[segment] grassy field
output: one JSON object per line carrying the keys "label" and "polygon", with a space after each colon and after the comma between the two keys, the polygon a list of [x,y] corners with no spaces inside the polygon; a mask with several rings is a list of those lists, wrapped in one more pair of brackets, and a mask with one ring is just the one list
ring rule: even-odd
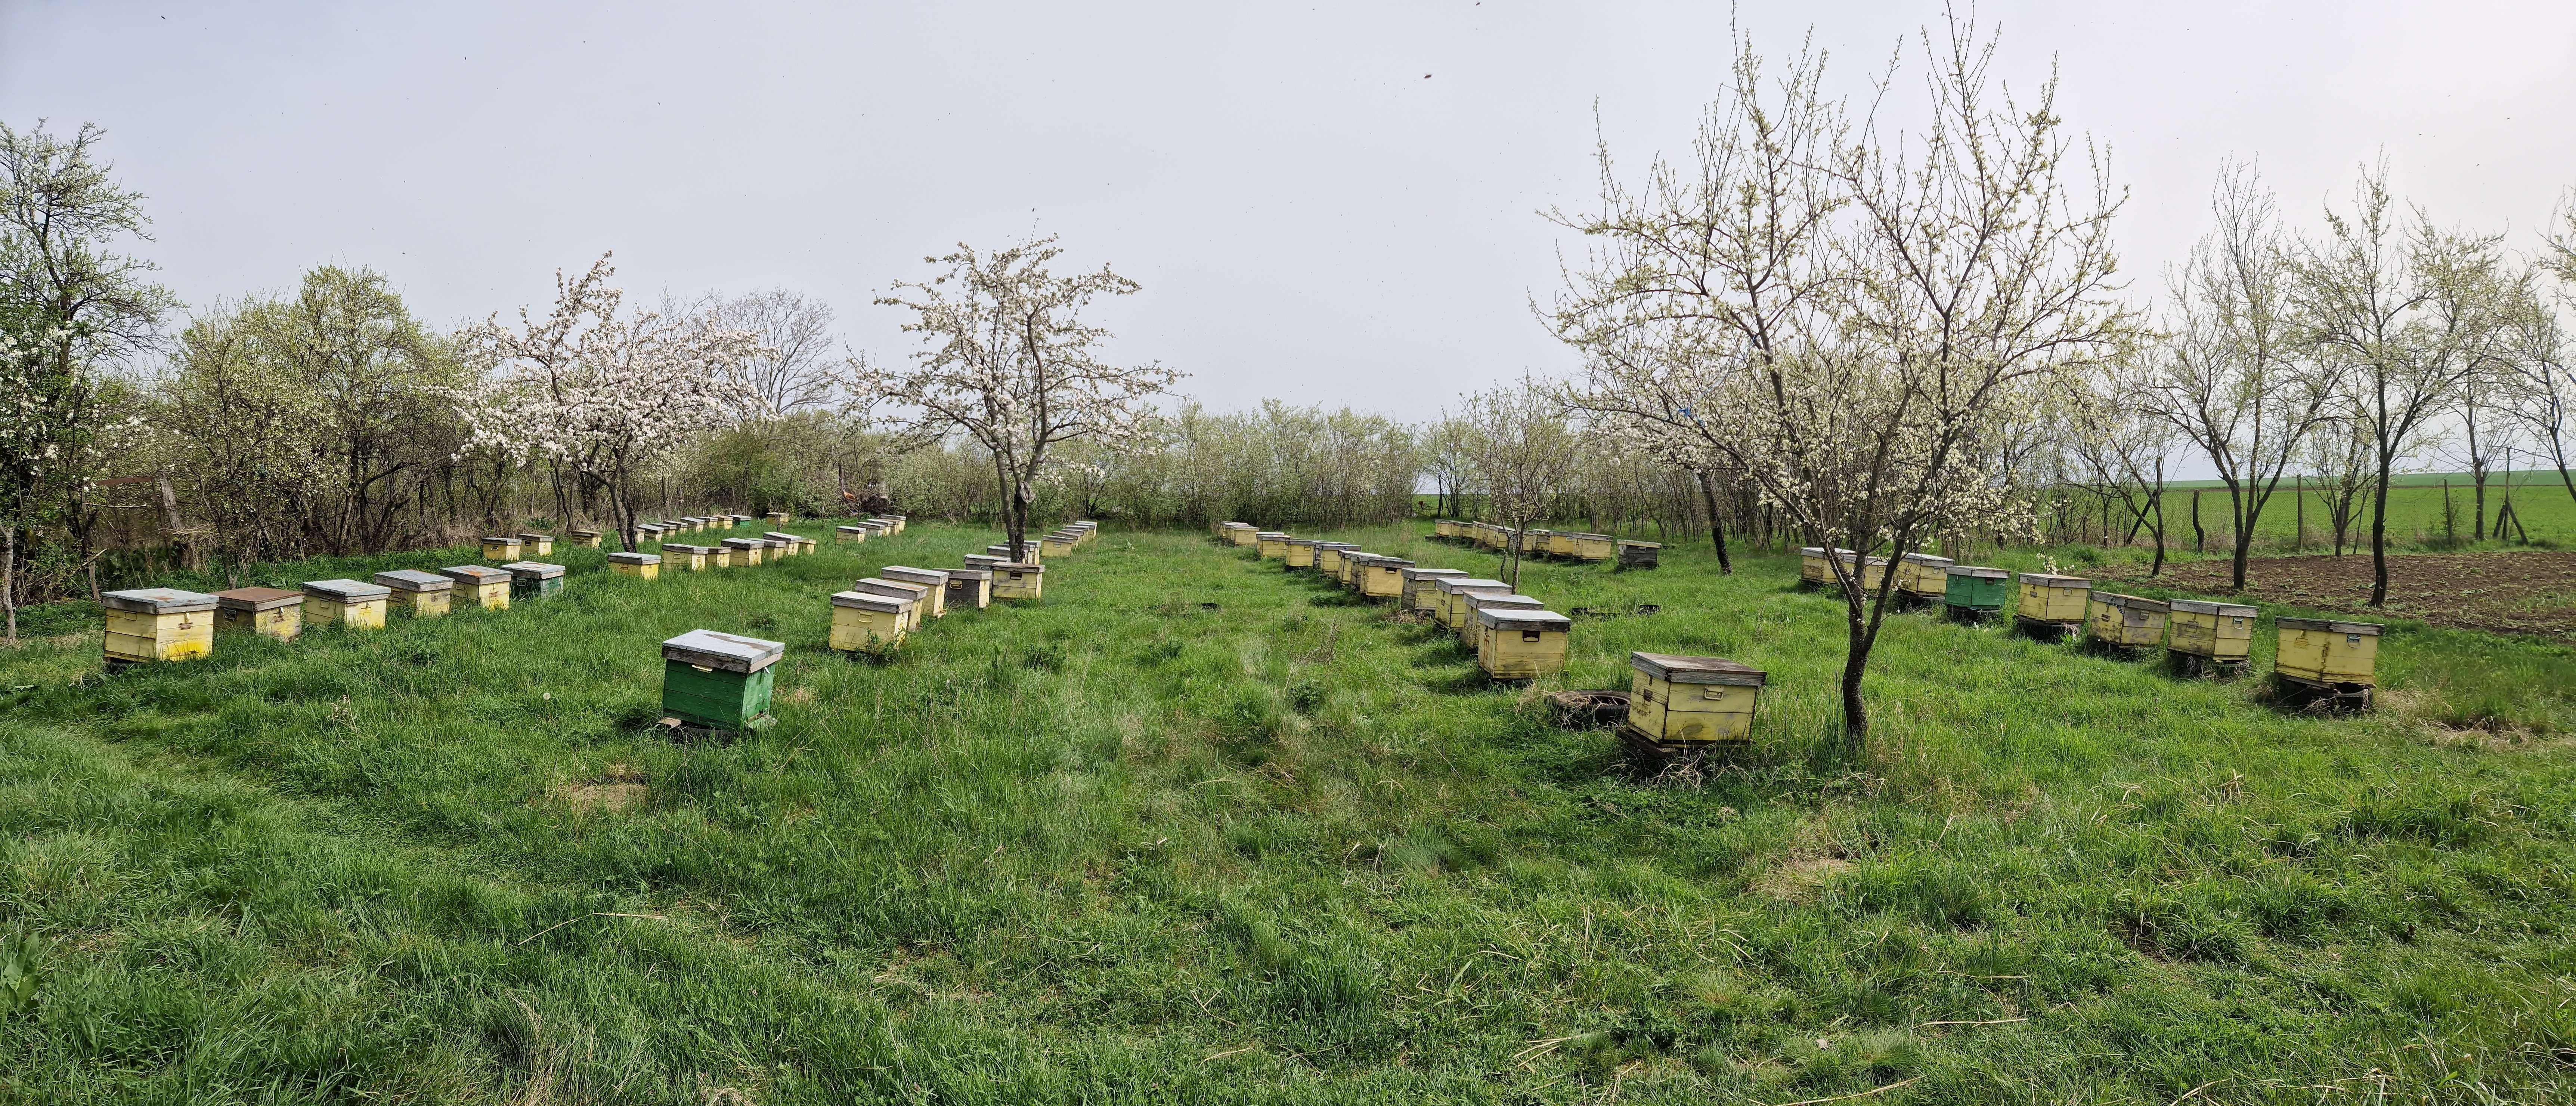
{"label": "grassy field", "polygon": [[[1836,753],[1837,604],[1793,589],[1793,561],[1749,555],[1723,578],[1700,546],[1671,548],[1655,573],[1533,564],[1522,588],[1563,608],[1662,603],[1661,615],[1580,621],[1569,675],[1530,689],[1490,686],[1446,639],[1190,533],[1117,533],[1050,565],[1043,604],[948,615],[883,665],[828,654],[826,594],[878,564],[950,565],[989,533],[920,525],[904,536],[762,567],[646,581],[609,575],[581,549],[564,595],[518,609],[281,643],[226,637],[212,660],[100,677],[94,610],[48,611],[45,640],[0,658],[0,950],[34,945],[35,1000],[0,1016],[0,1101],[33,1103],[1792,1102],[1882,1090],[1863,1103],[2558,1102],[2576,1100],[2575,652],[2559,645],[2397,625],[2383,648],[2386,710],[2358,719],[2290,715],[2263,704],[2254,683],[2205,681],[1911,614],[1894,620],[1870,687],[1881,729],[1862,759]],[[1551,686],[1624,686],[1630,649],[1726,655],[1770,670],[1756,757],[1698,778],[1643,778],[1604,733],[1554,729],[1537,698]],[[662,638],[698,626],[785,639],[777,727],[735,743],[676,744],[651,735]],[[1487,570],[1492,559],[1420,540],[1411,526],[1341,536],[1432,564]],[[279,569],[273,583],[379,568],[337,562]]]}

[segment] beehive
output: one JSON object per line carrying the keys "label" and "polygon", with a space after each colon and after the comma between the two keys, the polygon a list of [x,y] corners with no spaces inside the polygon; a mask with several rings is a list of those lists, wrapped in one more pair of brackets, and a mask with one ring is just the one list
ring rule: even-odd
{"label": "beehive", "polygon": [[1457,635],[1460,643],[1471,651],[1481,654],[1484,650],[1487,630],[1475,615],[1487,609],[1514,611],[1538,611],[1546,609],[1546,604],[1532,597],[1516,593],[1505,592],[1492,594],[1467,593],[1460,597],[1470,614],[1458,628]]}
{"label": "beehive", "polygon": [[733,563],[742,566],[755,566],[761,564],[766,544],[764,540],[753,538],[727,538],[722,541],[722,546],[730,552]]}
{"label": "beehive", "polygon": [[217,593],[216,625],[219,630],[257,633],[284,641],[293,641],[301,632],[301,592],[283,589],[260,587],[244,587]]}
{"label": "beehive", "polygon": [[720,514],[709,517],[710,525],[716,529],[727,530],[734,529],[736,522],[735,516],[728,514]]}
{"label": "beehive", "polygon": [[1478,664],[1490,678],[1498,680],[1523,680],[1539,678],[1561,672],[1566,665],[1571,619],[1552,611],[1487,608],[1476,612],[1482,647],[1478,654]]}
{"label": "beehive", "polygon": [[1617,566],[1623,570],[1634,569],[1651,569],[1659,567],[1660,543],[1624,539],[1617,542]]}
{"label": "beehive", "polygon": [[1401,569],[1402,587],[1398,597],[1400,607],[1409,610],[1432,610],[1437,594],[1435,583],[1441,579],[1462,579],[1468,577],[1464,570],[1410,566]]}
{"label": "beehive", "polygon": [[1287,545],[1291,538],[1288,533],[1264,531],[1256,533],[1256,550],[1261,559],[1276,559],[1285,561]]}
{"label": "beehive", "polygon": [[836,540],[842,542],[850,542],[855,543],[864,542],[868,534],[868,527],[856,525],[842,525],[835,527]]}
{"label": "beehive", "polygon": [[511,573],[511,592],[514,599],[523,600],[540,598],[557,593],[562,589],[565,571],[565,566],[543,562],[521,561],[501,566]]}
{"label": "beehive", "polygon": [[105,592],[99,597],[105,615],[104,654],[111,670],[138,663],[187,660],[205,656],[211,652],[218,596],[163,587]]}
{"label": "beehive", "polygon": [[1292,569],[1314,567],[1317,543],[1311,539],[1290,538],[1285,542],[1282,556],[1284,567]]}
{"label": "beehive", "polygon": [[992,593],[996,600],[1038,601],[1041,597],[1043,583],[1044,565],[1006,562],[993,568]]}
{"label": "beehive", "polygon": [[849,590],[888,597],[904,604],[904,613],[907,629],[918,629],[926,620],[927,588],[922,585],[876,577],[858,579]]}
{"label": "beehive", "polygon": [[2038,573],[2023,573],[2017,578],[2020,586],[2015,615],[2025,622],[2067,624],[2081,623],[2087,616],[2091,585],[2088,578]]}
{"label": "beehive", "polygon": [[679,543],[664,543],[661,554],[664,559],[664,563],[675,570],[690,571],[701,571],[710,567],[711,556],[715,551],[707,546]]}
{"label": "beehive", "polygon": [[1415,567],[1414,562],[1406,559],[1393,557],[1376,557],[1362,565],[1357,572],[1357,589],[1362,596],[1371,599],[1400,599],[1405,587],[1404,571]]}
{"label": "beehive", "polygon": [[701,547],[708,549],[707,564],[709,568],[719,569],[728,568],[738,563],[735,550],[727,546],[721,544],[710,547]]}
{"label": "beehive", "polygon": [[613,572],[649,580],[658,578],[662,560],[661,555],[630,552],[618,552],[607,555],[608,566]]}
{"label": "beehive", "polygon": [[1860,563],[1860,585],[1865,592],[1876,593],[1885,581],[1889,563],[1888,559],[1876,557],[1866,557]]}
{"label": "beehive", "polygon": [[1521,531],[1522,551],[1526,555],[1535,557],[1549,555],[1553,531],[1537,528],[1530,528]]}
{"label": "beehive", "polygon": [[928,589],[924,601],[927,617],[935,619],[945,616],[948,579],[947,572],[890,564],[880,569],[878,575],[882,578],[898,582],[918,584]]}
{"label": "beehive", "polygon": [[768,725],[774,685],[774,666],[784,653],[784,643],[698,629],[662,642],[662,654],[666,660],[661,709],[671,722],[717,730],[734,731],[756,730]]}
{"label": "beehive", "polygon": [[438,617],[449,613],[455,580],[441,574],[411,570],[394,570],[376,573],[372,582],[390,589],[389,608],[416,617]]}
{"label": "beehive", "polygon": [[461,591],[452,597],[452,601],[459,600],[489,610],[504,610],[509,607],[513,575],[506,570],[479,565],[442,567],[438,572],[454,580]]}
{"label": "beehive", "polygon": [[801,554],[810,554],[818,550],[819,546],[817,539],[799,534],[796,538],[797,551]]}
{"label": "beehive", "polygon": [[1943,597],[1944,603],[1953,613],[1983,615],[2002,611],[2007,598],[2009,574],[2005,569],[1954,564],[1947,569]]}
{"label": "beehive", "polygon": [[[1834,583],[1836,579],[1832,563],[1823,547],[1804,547],[1800,549],[1802,582],[1821,586]],[[1834,553],[1840,556],[1847,569],[1856,566],[1857,554],[1854,550],[1835,548]]]}
{"label": "beehive", "polygon": [[989,570],[1001,565],[1009,563],[1008,558],[981,554],[966,554],[961,559],[965,567]]}
{"label": "beehive", "polygon": [[[1039,542],[1025,539],[1022,543],[1023,563],[1043,564],[1043,551]],[[1001,558],[1006,561],[1013,560],[1009,543],[986,546],[985,554]]]}
{"label": "beehive", "polygon": [[1248,524],[1236,523],[1228,527],[1228,538],[1232,545],[1242,547],[1250,547],[1256,545],[1258,532],[1257,528]]}
{"label": "beehive", "polygon": [[1317,542],[1314,547],[1313,567],[1324,576],[1337,578],[1341,562],[1345,553],[1356,550],[1357,546],[1351,543],[1329,542]]}
{"label": "beehive", "polygon": [[1749,741],[1760,693],[1767,680],[1766,673],[1727,659],[1631,652],[1632,681],[1630,703],[1622,731],[1657,747],[1694,747],[1716,743]]}
{"label": "beehive", "polygon": [[1457,536],[1459,524],[1454,520],[1444,518],[1435,520],[1434,537],[1442,539],[1453,539]]}
{"label": "beehive", "polygon": [[781,511],[773,511],[767,513],[766,517],[770,525],[777,527],[783,527],[791,521],[791,516],[789,512]]}
{"label": "beehive", "polygon": [[2087,628],[2096,644],[2126,649],[2150,647],[2162,643],[2169,611],[2166,601],[2122,594],[2096,591],[2092,593],[2088,607]]}
{"label": "beehive", "polygon": [[801,540],[798,535],[775,531],[762,533],[761,538],[769,543],[767,555],[773,558],[781,558],[795,554],[801,549]]}
{"label": "beehive", "polygon": [[518,560],[522,555],[520,541],[514,536],[486,536],[481,539],[481,543],[484,559],[488,561],[503,562]]}
{"label": "beehive", "polygon": [[2259,613],[2254,606],[2210,601],[2179,599],[2170,602],[2168,645],[2172,652],[2201,658],[2221,664],[2241,664],[2250,658],[2252,635]]}
{"label": "beehive", "polygon": [[653,523],[640,523],[635,527],[636,535],[636,542],[638,546],[650,543],[660,543],[664,537],[664,530],[660,525]]}
{"label": "beehive", "polygon": [[2374,688],[2376,651],[2384,628],[2380,625],[2336,620],[2280,617],[2274,620],[2279,632],[2275,666],[2276,674],[2307,684],[2329,687]]}
{"label": "beehive", "polygon": [[907,635],[910,612],[905,601],[881,594],[853,590],[832,594],[833,619],[828,644],[833,649],[848,652],[875,652],[898,647]]}
{"label": "beehive", "polygon": [[943,604],[943,609],[967,609],[978,610],[986,608],[990,604],[993,575],[991,569],[968,567],[949,571]]}
{"label": "beehive", "polygon": [[884,516],[891,527],[894,534],[901,534],[907,525],[907,516],[897,514]]}
{"label": "beehive", "polygon": [[1049,533],[1038,540],[1042,555],[1050,558],[1068,555],[1073,552],[1075,538],[1071,535],[1056,533]]}
{"label": "beehive", "polygon": [[1570,556],[1583,561],[1596,562],[1613,561],[1617,555],[1617,541],[1612,535],[1579,532],[1568,535],[1571,543]]}
{"label": "beehive", "polygon": [[1348,549],[1340,551],[1331,575],[1335,582],[1346,588],[1355,590],[1360,567],[1365,563],[1378,557],[1375,553],[1357,549]]}
{"label": "beehive", "polygon": [[1459,630],[1466,623],[1469,613],[1463,597],[1469,594],[1512,594],[1513,588],[1502,581],[1484,578],[1461,577],[1437,579],[1433,584],[1437,594],[1435,612],[1442,626],[1453,631]]}
{"label": "beehive", "polygon": [[336,625],[363,630],[380,629],[385,625],[390,589],[382,585],[342,578],[304,582],[301,617],[308,625]]}
{"label": "beehive", "polygon": [[600,531],[585,529],[574,529],[567,532],[567,538],[574,545],[580,547],[596,548],[600,546],[603,535]]}
{"label": "beehive", "polygon": [[1905,597],[1922,602],[1933,603],[1945,601],[1948,584],[1948,569],[1955,563],[1952,559],[1923,553],[1903,554],[1898,567],[1898,589]]}
{"label": "beehive", "polygon": [[550,555],[555,541],[551,535],[529,532],[523,532],[516,535],[521,544],[522,556],[537,556]]}

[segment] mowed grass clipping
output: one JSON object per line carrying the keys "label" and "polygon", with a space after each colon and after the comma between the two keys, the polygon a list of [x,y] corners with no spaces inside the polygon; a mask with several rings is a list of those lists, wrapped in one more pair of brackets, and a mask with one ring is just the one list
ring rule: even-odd
{"label": "mowed grass clipping", "polygon": [[[1870,689],[1880,726],[1865,758],[1836,753],[1839,604],[1796,589],[1793,559],[1746,555],[1726,578],[1700,546],[1667,547],[1660,571],[1531,564],[1521,587],[1563,609],[1661,603],[1661,614],[1578,620],[1568,676],[1524,688],[1490,686],[1448,638],[1192,533],[1119,533],[1048,565],[1044,603],[950,613],[884,664],[829,654],[827,593],[887,562],[940,567],[992,540],[988,531],[919,525],[903,536],[751,568],[642,581],[606,573],[582,550],[564,594],[537,604],[282,643],[224,635],[213,659],[105,678],[77,612],[51,614],[53,638],[0,661],[0,960],[12,934],[35,938],[37,998],[0,1017],[0,1100],[35,1102],[1784,1102],[1873,1091],[1872,1103],[2274,1101],[2554,1102],[2576,1099],[2570,756],[2576,662],[2562,646],[2397,625],[2382,648],[2387,710],[2354,719],[2282,713],[2249,682],[2202,681],[1914,613],[1892,619]],[[1691,779],[1631,769],[1608,734],[1555,729],[1539,697],[1554,686],[1625,686],[1630,649],[1728,656],[1770,670],[1753,759]],[[731,743],[676,744],[654,733],[662,638],[699,626],[786,640],[775,728]],[[1420,540],[1409,526],[1333,536],[1428,563],[1491,572],[1493,558]]]}

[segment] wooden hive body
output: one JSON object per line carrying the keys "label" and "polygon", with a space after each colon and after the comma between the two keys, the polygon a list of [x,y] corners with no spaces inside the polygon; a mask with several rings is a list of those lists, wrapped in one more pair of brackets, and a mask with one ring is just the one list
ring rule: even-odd
{"label": "wooden hive body", "polygon": [[990,605],[993,573],[991,569],[971,567],[950,571],[943,605],[944,609],[984,609]]}
{"label": "wooden hive body", "polygon": [[1617,554],[1616,539],[1611,535],[1606,534],[1577,532],[1567,535],[1571,545],[1571,551],[1569,555],[1581,560],[1593,562],[1602,562],[1614,560]]}
{"label": "wooden hive body", "polygon": [[926,620],[930,589],[919,584],[876,577],[858,579],[849,590],[888,596],[907,604],[906,618],[909,629],[918,629]]}
{"label": "wooden hive body", "polygon": [[1055,557],[1072,554],[1075,542],[1071,536],[1051,533],[1038,538],[1038,543],[1044,556]]}
{"label": "wooden hive body", "polygon": [[559,593],[564,585],[565,566],[544,562],[520,561],[501,566],[511,573],[511,594],[516,599],[535,599]]}
{"label": "wooden hive body", "polygon": [[1474,615],[1485,610],[1524,611],[1544,611],[1547,605],[1533,597],[1507,592],[1494,594],[1466,593],[1461,596],[1463,602],[1467,604],[1470,615],[1458,628],[1458,636],[1462,645],[1481,655],[1486,647],[1485,638],[1490,630]]}
{"label": "wooden hive body", "polygon": [[1256,535],[1256,549],[1261,559],[1286,559],[1290,535],[1280,532],[1261,532]]}
{"label": "wooden hive body", "polygon": [[613,572],[649,580],[658,578],[662,562],[661,555],[630,552],[610,553],[607,559],[610,568]]}
{"label": "wooden hive body", "polygon": [[339,625],[354,629],[379,629],[385,625],[391,590],[385,586],[356,580],[338,578],[303,583],[302,617],[308,625]]}
{"label": "wooden hive body", "polygon": [[440,574],[410,570],[393,570],[375,574],[372,582],[390,589],[389,605],[392,609],[416,617],[437,617],[449,613],[455,580]]}
{"label": "wooden hive body", "polygon": [[1348,543],[1328,542],[1318,542],[1314,544],[1313,567],[1320,573],[1328,577],[1337,577],[1339,566],[1344,554],[1356,547]]}
{"label": "wooden hive body", "polygon": [[[1022,543],[1026,560],[1016,563],[1043,564],[1043,554],[1042,543],[1033,540]],[[1011,546],[1007,543],[986,546],[985,554],[1007,563],[1011,562]]]}
{"label": "wooden hive body", "polygon": [[722,545],[730,553],[733,564],[744,566],[755,566],[761,564],[765,548],[765,542],[759,539],[749,538],[728,538],[723,540]]}
{"label": "wooden hive body", "polygon": [[791,515],[787,512],[777,511],[767,513],[766,518],[772,526],[782,527],[791,521]]}
{"label": "wooden hive body", "polygon": [[1480,666],[1490,678],[1501,680],[1535,679],[1561,672],[1566,665],[1571,621],[1566,616],[1545,610],[1481,609],[1475,614],[1480,626],[1482,648],[1477,657]]}
{"label": "wooden hive body", "polygon": [[2098,643],[2123,648],[2141,648],[2162,643],[2169,610],[2164,601],[2107,592],[2093,592],[2088,610],[2087,629]]}
{"label": "wooden hive body", "polygon": [[662,700],[663,713],[681,722],[718,730],[741,731],[766,726],[773,696],[775,663],[783,654],[784,644],[705,630],[694,630],[664,642],[665,675]]}
{"label": "wooden hive body", "polygon": [[1467,573],[1463,570],[1414,566],[1401,569],[1402,587],[1398,597],[1401,606],[1409,610],[1432,610],[1438,594],[1436,584],[1439,579],[1467,579]]}
{"label": "wooden hive body", "polygon": [[300,591],[262,587],[245,587],[217,593],[216,625],[219,630],[257,633],[284,641],[293,641],[299,636],[302,625]]}
{"label": "wooden hive body", "polygon": [[2019,592],[2016,613],[2018,617],[2035,622],[2074,623],[2084,621],[2088,615],[2092,582],[2087,578],[2036,573],[2023,573],[2018,576]]}
{"label": "wooden hive body", "polygon": [[489,610],[506,610],[510,605],[513,577],[507,570],[478,565],[444,567],[438,572],[456,581],[452,603],[460,601]]}
{"label": "wooden hive body", "polygon": [[1468,616],[1468,607],[1464,600],[1468,594],[1511,594],[1513,589],[1503,581],[1485,578],[1444,578],[1433,582],[1438,596],[1435,612],[1441,625],[1454,631],[1461,629]]}
{"label": "wooden hive body", "polygon": [[2174,652],[2221,662],[2242,662],[2250,657],[2252,635],[2260,613],[2254,606],[2208,601],[2182,599],[2169,603],[2168,647]]}
{"label": "wooden hive body", "polygon": [[1445,539],[1451,539],[1456,537],[1458,524],[1454,519],[1435,519],[1434,537]]}
{"label": "wooden hive body", "polygon": [[770,554],[777,557],[791,556],[801,551],[802,541],[800,536],[791,533],[772,531],[761,535],[762,539],[770,543]]}
{"label": "wooden hive body", "polygon": [[1884,584],[1889,566],[1888,560],[1876,557],[1866,557],[1860,563],[1860,582],[1864,591],[1874,593]]}
{"label": "wooden hive body", "polygon": [[592,548],[600,547],[603,535],[600,531],[584,529],[575,529],[567,532],[567,539],[573,546]]}
{"label": "wooden hive body", "polygon": [[104,655],[112,668],[134,663],[183,661],[211,654],[218,596],[166,588],[151,588],[106,592],[99,597],[104,614]]}
{"label": "wooden hive body", "polygon": [[554,542],[553,536],[539,533],[525,532],[516,535],[520,541],[523,556],[541,556],[551,554]]}
{"label": "wooden hive body", "polygon": [[702,571],[710,567],[710,560],[714,550],[702,545],[665,543],[661,554],[665,559],[664,563],[677,570],[690,571]]}
{"label": "wooden hive body", "polygon": [[2375,686],[2375,657],[2383,629],[2380,625],[2327,619],[2283,618],[2274,619],[2279,632],[2275,666],[2276,673],[2313,684]]}
{"label": "wooden hive body", "polygon": [[988,570],[1003,564],[1010,563],[1006,557],[1000,557],[982,554],[965,554],[961,559],[966,568],[979,568]]}
{"label": "wooden hive body", "polygon": [[1282,555],[1284,566],[1292,569],[1314,567],[1317,543],[1309,539],[1290,538],[1284,544]]}
{"label": "wooden hive body", "polygon": [[1660,543],[1624,539],[1617,542],[1618,564],[1622,569],[1650,569],[1658,567],[1661,547]]}
{"label": "wooden hive body", "polygon": [[1042,598],[1044,566],[1039,564],[1016,564],[1006,562],[993,568],[992,595],[996,600],[1035,601]]}
{"label": "wooden hive body", "polygon": [[1984,612],[2001,611],[2007,599],[2009,572],[1999,568],[1953,565],[1946,570],[1942,597],[1947,606],[1967,611]]}
{"label": "wooden hive body", "polygon": [[909,616],[904,601],[889,596],[859,591],[845,591],[832,595],[833,619],[829,640],[830,648],[842,651],[875,651],[899,646],[907,635]]}
{"label": "wooden hive body", "polygon": [[864,542],[868,534],[868,528],[861,526],[850,525],[848,526],[836,526],[835,531],[836,540],[843,542]]}
{"label": "wooden hive body", "polygon": [[483,537],[481,543],[483,556],[486,561],[499,562],[514,561],[520,559],[522,555],[520,542],[514,537]]}
{"label": "wooden hive body", "polygon": [[1928,600],[1945,600],[1948,584],[1948,570],[1955,562],[1949,558],[1920,553],[1907,553],[1900,559],[1898,585],[1901,591],[1914,598]]}
{"label": "wooden hive body", "polygon": [[897,582],[917,584],[927,589],[923,601],[927,616],[934,619],[945,616],[948,579],[947,572],[890,564],[878,570],[879,577]]}
{"label": "wooden hive body", "polygon": [[1632,688],[1626,727],[1652,744],[1685,746],[1749,740],[1761,690],[1767,681],[1766,673],[1723,658],[1682,656],[1637,652],[1631,654]]}
{"label": "wooden hive body", "polygon": [[1347,549],[1341,551],[1335,562],[1331,575],[1334,580],[1346,588],[1354,588],[1361,564],[1376,559],[1378,555],[1363,550]]}

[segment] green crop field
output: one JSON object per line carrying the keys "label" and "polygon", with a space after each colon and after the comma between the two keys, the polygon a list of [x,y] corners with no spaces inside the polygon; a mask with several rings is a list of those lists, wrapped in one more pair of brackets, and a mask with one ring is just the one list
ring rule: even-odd
{"label": "green crop field", "polygon": [[[2436,482],[2430,487],[2417,482],[2391,488],[2388,525],[2393,543],[2402,546],[2444,545],[2455,534],[2458,545],[2467,546],[2475,532],[2474,491],[2464,483],[2453,484],[2447,495],[2449,522],[2446,526],[2446,491]],[[2521,481],[2530,474],[2518,474],[2510,499],[2532,543],[2557,548],[2576,548],[2576,500],[2557,482],[2553,472],[2546,483]],[[2286,483],[2266,507],[2258,530],[2267,552],[2287,552],[2299,520],[2298,497]],[[2192,487],[2168,490],[2166,502],[2168,542],[2187,548],[2192,542],[2190,507]],[[2324,499],[2312,490],[2304,494],[2308,550],[2327,552],[2332,532]],[[2229,512],[2224,488],[2209,486],[2199,488],[2203,527],[2213,534],[2226,528]],[[2500,481],[2489,485],[2487,511],[2491,523],[2501,508],[2507,491]],[[2366,510],[2355,529],[2364,550],[2368,549]]]}
{"label": "green crop field", "polygon": [[[1749,555],[1725,578],[1699,544],[1669,548],[1657,572],[1532,564],[1521,588],[1564,609],[1661,603],[1661,614],[1579,620],[1571,673],[1531,689],[1491,686],[1447,639],[1192,533],[1118,533],[1049,565],[1043,604],[950,613],[881,664],[826,652],[827,594],[879,564],[949,565],[990,533],[919,525],[903,536],[764,566],[646,581],[601,572],[598,552],[572,549],[567,590],[546,602],[283,644],[226,634],[210,660],[100,676],[94,607],[39,611],[41,640],[0,663],[0,1102],[57,1103],[1793,1102],[1874,1092],[1868,1103],[2561,1102],[2576,1100],[2576,652],[2562,645],[2396,625],[2385,640],[2383,710],[2363,717],[2296,716],[2264,704],[2255,681],[2211,682],[1911,613],[1893,618],[1870,687],[1880,727],[1862,758],[1837,752],[1838,604],[1794,589],[1793,560]],[[1648,778],[1606,735],[1551,726],[1541,691],[1624,685],[1632,649],[1730,656],[1770,671],[1752,757],[1693,778]],[[653,734],[661,638],[698,626],[784,639],[776,727],[739,741],[680,744]],[[1423,526],[1340,535],[1427,563],[1488,571],[1493,559],[1416,537]],[[455,562],[451,552],[277,567],[266,583]]]}

